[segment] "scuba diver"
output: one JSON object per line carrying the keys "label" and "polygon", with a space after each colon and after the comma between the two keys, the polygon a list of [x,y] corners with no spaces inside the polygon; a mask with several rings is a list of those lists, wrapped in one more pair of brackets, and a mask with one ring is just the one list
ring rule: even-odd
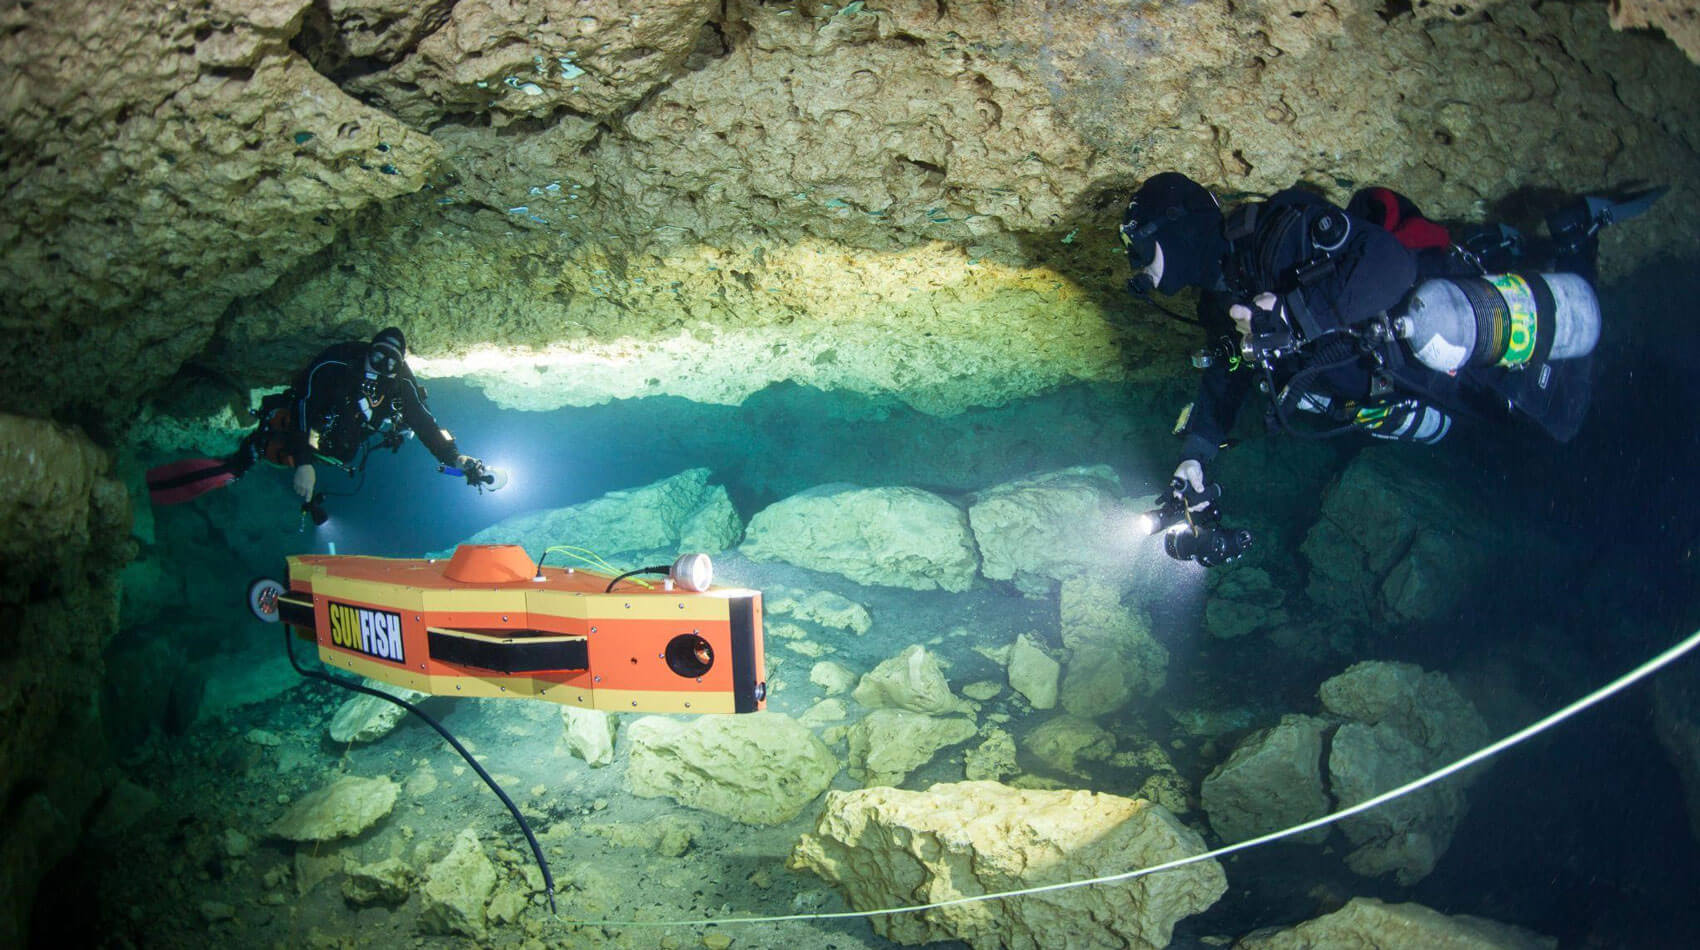
{"label": "scuba diver", "polygon": [[416,433],[447,474],[465,477],[469,485],[496,490],[506,483],[504,472],[487,468],[480,459],[461,454],[452,435],[440,427],[426,405],[426,394],[407,365],[405,336],[394,326],[378,332],[369,343],[352,341],[335,344],[322,351],[296,378],[289,389],[265,398],[253,413],[260,420],[256,429],[242,440],[234,454],[223,460],[194,459],[150,470],[149,485],[155,504],[177,503],[236,480],[261,459],[293,470],[292,488],[303,501],[302,511],[320,525],[325,519],[315,462],[333,465],[353,475],[364,470],[366,455],[374,444],[395,451]]}
{"label": "scuba diver", "polygon": [[1225,445],[1240,406],[1254,385],[1268,397],[1267,427],[1317,439],[1361,432],[1374,437],[1431,444],[1445,438],[1456,419],[1521,417],[1562,443],[1577,434],[1589,402],[1590,355],[1599,335],[1599,308],[1591,284],[1599,229],[1643,213],[1665,190],[1654,189],[1623,200],[1583,197],[1546,217],[1550,240],[1535,243],[1506,225],[1475,228],[1457,243],[1404,197],[1384,188],[1363,188],[1344,209],[1313,193],[1294,187],[1225,212],[1210,191],[1181,173],[1165,172],[1144,181],[1128,205],[1119,231],[1134,273],[1128,288],[1136,297],[1200,290],[1196,322],[1152,302],[1170,316],[1203,326],[1209,342],[1192,360],[1204,373],[1195,397],[1175,426],[1185,443],[1164,504],[1149,514],[1151,530],[1167,530],[1165,547],[1170,556],[1212,566],[1237,559],[1252,542],[1249,532],[1220,529],[1219,487],[1206,483],[1205,468]]}

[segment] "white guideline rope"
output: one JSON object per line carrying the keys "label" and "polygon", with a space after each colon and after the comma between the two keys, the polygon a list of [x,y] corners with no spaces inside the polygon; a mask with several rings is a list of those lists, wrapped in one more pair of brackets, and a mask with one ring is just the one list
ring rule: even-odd
{"label": "white guideline rope", "polygon": [[972,895],[930,903],[868,910],[780,915],[650,921],[626,920],[563,920],[568,926],[649,927],[678,927],[858,918],[918,912],[965,904],[1124,881],[1232,854],[1341,821],[1433,784],[1521,742],[1630,687],[1700,646],[1700,630],[1605,686],[1513,734],[1426,775],[1353,806],[1289,828],[1214,850],[1123,873],[987,894]]}

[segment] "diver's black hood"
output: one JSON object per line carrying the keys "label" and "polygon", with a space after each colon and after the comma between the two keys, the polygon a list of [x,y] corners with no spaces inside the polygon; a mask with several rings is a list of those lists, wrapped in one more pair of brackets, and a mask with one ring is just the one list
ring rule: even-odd
{"label": "diver's black hood", "polygon": [[1150,245],[1161,246],[1164,259],[1163,271],[1156,289],[1168,295],[1189,287],[1212,288],[1221,281],[1221,259],[1228,245],[1222,234],[1223,215],[1217,202],[1206,188],[1179,172],[1163,172],[1148,179],[1136,191],[1123,216],[1122,234],[1128,245],[1130,264],[1137,270],[1143,269],[1150,258]]}

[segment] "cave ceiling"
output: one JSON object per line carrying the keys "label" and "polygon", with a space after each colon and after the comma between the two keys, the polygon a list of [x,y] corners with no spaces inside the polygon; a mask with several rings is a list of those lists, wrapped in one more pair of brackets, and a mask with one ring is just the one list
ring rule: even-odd
{"label": "cave ceiling", "polygon": [[[1364,2],[832,3],[679,0],[69,0],[9,3],[0,15],[0,50],[8,67],[0,244],[9,387],[2,409],[118,430],[139,400],[196,411],[208,396],[282,382],[327,340],[403,325],[427,375],[465,375],[507,404],[531,409],[658,393],[731,403],[776,380],[895,396],[933,413],[999,403],[1066,383],[1174,372],[1186,337],[1128,304],[1113,226],[1132,185],[1155,170],[1182,169],[1230,198],[1306,182],[1341,200],[1362,184],[1393,184],[1444,220],[1503,216],[1532,227],[1541,201],[1559,193],[1665,181],[1678,208],[1694,198],[1700,74],[1673,40],[1653,30],[1613,30],[1630,13],[1590,2],[1390,6]],[[1607,234],[1605,277],[1696,249],[1693,231],[1666,212]]]}

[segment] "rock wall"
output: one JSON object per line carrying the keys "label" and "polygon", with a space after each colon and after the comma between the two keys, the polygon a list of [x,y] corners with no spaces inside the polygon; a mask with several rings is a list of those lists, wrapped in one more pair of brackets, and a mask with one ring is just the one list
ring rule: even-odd
{"label": "rock wall", "polygon": [[0,945],[23,946],[28,909],[39,877],[74,848],[93,804],[115,779],[101,716],[102,649],[116,628],[119,568],[130,557],[128,498],[122,486],[108,476],[108,458],[79,431],[0,413],[0,523],[7,526],[0,538],[0,806]]}
{"label": "rock wall", "polygon": [[0,16],[0,56],[8,65],[0,171],[8,206],[0,218],[0,280],[7,288],[0,320],[11,345],[0,354],[0,371],[15,381],[0,408],[35,414],[74,414],[92,422],[121,424],[138,397],[155,389],[205,347],[230,300],[264,290],[303,255],[327,244],[362,206],[420,189],[442,148],[422,131],[351,97],[290,48],[311,0],[221,0],[200,3],[127,0],[70,0],[48,4],[11,4]]}

